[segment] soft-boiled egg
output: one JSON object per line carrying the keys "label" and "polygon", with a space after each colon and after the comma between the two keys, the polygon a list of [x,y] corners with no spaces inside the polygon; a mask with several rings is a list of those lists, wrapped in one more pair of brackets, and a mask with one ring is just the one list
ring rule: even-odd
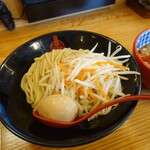
{"label": "soft-boiled egg", "polygon": [[37,108],[39,115],[49,119],[52,119],[57,121],[68,122],[75,120],[75,119],[77,116],[78,111],[78,107],[75,101],[71,97],[64,95],[59,94],[55,94],[50,96],[49,96],[43,99],[42,99]]}

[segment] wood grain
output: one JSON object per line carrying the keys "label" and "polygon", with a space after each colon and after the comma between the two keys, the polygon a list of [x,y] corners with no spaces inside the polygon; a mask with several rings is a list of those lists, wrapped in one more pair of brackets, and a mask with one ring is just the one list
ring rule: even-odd
{"label": "wood grain", "polygon": [[22,5],[21,0],[10,0],[12,1],[8,0],[3,0],[3,1],[11,12],[14,19],[15,18],[19,18],[22,14],[23,10],[23,6]]}
{"label": "wood grain", "polygon": [[[37,36],[47,33],[55,31],[64,30],[86,30],[103,34],[112,38],[120,43],[129,50],[130,53],[132,53],[132,48],[135,37],[142,31],[150,27],[150,23],[149,19],[145,19],[138,15],[133,10],[126,6],[125,1],[118,0],[116,5],[111,7],[83,14],[60,19],[58,20],[49,20],[44,22],[40,22],[33,24],[28,24],[25,18],[16,21],[16,29],[13,31],[9,31],[0,24],[0,63],[2,63],[7,56],[12,52],[19,46],[29,40]],[[149,112],[150,104],[148,101],[139,102],[135,110],[129,119],[121,127],[111,134],[101,139],[91,143],[81,146],[70,148],[62,148],[62,150],[81,150],[85,149],[90,150],[149,150],[150,148],[150,110]],[[5,150],[40,150],[38,149],[47,150],[57,150],[60,148],[49,148],[36,145],[27,142],[19,138],[13,134],[0,123],[0,149]],[[142,87],[142,92],[149,94],[150,90]]]}

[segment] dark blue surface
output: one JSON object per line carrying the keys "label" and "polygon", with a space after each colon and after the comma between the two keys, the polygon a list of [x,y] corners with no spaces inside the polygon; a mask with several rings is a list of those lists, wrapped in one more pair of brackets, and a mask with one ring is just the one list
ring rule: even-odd
{"label": "dark blue surface", "polygon": [[29,22],[32,22],[41,20],[46,19],[50,19],[64,16],[82,12],[100,8],[105,7],[110,5],[115,4],[115,0],[40,0],[35,1],[37,0],[32,1],[26,0],[22,0],[26,16]]}
{"label": "dark blue surface", "polygon": [[[24,93],[20,87],[20,83],[21,79],[24,74],[29,68],[35,57],[39,56],[49,50],[50,43],[53,41],[52,36],[57,34],[59,40],[63,41],[66,47],[70,47],[73,49],[77,49],[81,48],[86,49],[91,49],[98,41],[99,45],[96,49],[96,52],[103,52],[107,54],[108,41],[112,40],[112,51],[114,51],[119,43],[113,40],[102,35],[90,32],[82,31],[61,31],[47,34],[36,38],[24,44],[15,50],[3,63],[0,67],[0,119],[3,124],[12,132],[19,137],[23,139],[33,143],[51,147],[64,147],[75,146],[85,144],[99,139],[111,133],[115,130],[126,121],[134,109],[138,101],[129,102],[120,104],[116,109],[112,111],[107,115],[99,117],[89,122],[85,122],[77,126],[65,129],[59,129],[45,126],[36,120],[32,115],[32,109],[28,103],[27,105],[26,98]],[[128,75],[129,79],[128,81],[122,82],[124,88],[124,92],[132,95],[139,94],[141,89],[141,77],[137,75],[137,80],[133,83],[135,76],[133,75]],[[129,62],[129,67],[133,70],[139,71],[136,62],[131,55]],[[125,54],[130,54],[124,47],[123,48],[118,55]]]}

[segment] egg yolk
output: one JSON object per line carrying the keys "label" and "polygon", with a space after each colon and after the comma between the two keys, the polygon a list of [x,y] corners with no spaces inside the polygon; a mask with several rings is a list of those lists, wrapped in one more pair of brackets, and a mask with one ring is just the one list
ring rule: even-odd
{"label": "egg yolk", "polygon": [[37,110],[40,116],[50,119],[57,120],[55,121],[69,122],[75,120],[75,119],[77,116],[78,111],[78,107],[76,103],[73,99],[68,96],[63,95],[59,94],[55,94],[50,96],[49,96],[41,100],[41,101],[38,106]]}

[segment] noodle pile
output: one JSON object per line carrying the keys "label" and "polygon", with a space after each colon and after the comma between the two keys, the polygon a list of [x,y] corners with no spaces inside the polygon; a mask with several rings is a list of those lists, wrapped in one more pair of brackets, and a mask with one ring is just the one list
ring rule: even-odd
{"label": "noodle pile", "polygon": [[[119,45],[114,52],[110,56],[110,44],[109,42],[108,55],[104,57],[104,53],[93,53],[95,47],[91,50],[85,50],[81,49],[77,50],[73,50],[69,48],[54,50],[51,52],[47,52],[40,57],[36,58],[34,63],[32,64],[27,73],[23,76],[21,83],[21,87],[25,93],[27,98],[27,102],[31,104],[35,110],[36,107],[43,98],[53,94],[61,94],[69,96],[76,101],[78,108],[78,116],[82,116],[86,114],[93,109],[102,104],[112,100],[116,97],[121,96],[126,96],[122,91],[122,87],[121,80],[128,80],[128,78],[122,75],[131,74],[140,74],[131,70],[127,66],[123,66],[123,63],[127,62],[130,56],[128,55],[114,56],[123,48]],[[101,111],[94,115],[89,119],[93,119],[99,115],[104,115],[108,113],[112,110],[113,106],[111,106]]]}

